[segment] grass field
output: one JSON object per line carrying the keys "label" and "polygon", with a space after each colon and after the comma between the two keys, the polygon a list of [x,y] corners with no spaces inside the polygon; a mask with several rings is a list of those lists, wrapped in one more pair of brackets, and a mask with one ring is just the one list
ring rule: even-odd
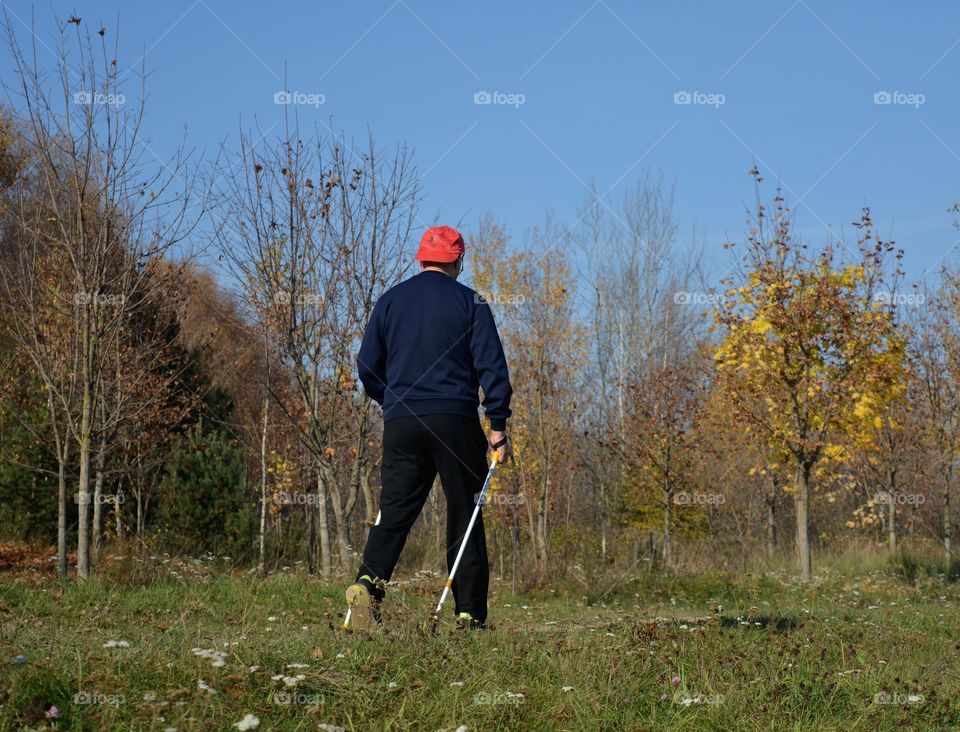
{"label": "grass field", "polygon": [[804,588],[783,571],[736,578],[713,574],[682,578],[644,574],[624,582],[615,576],[514,597],[498,582],[492,587],[491,631],[463,633],[448,623],[433,636],[425,623],[443,580],[423,577],[392,586],[384,616],[389,630],[371,638],[341,633],[343,582],[330,586],[292,571],[261,579],[229,572],[212,562],[121,558],[86,586],[61,587],[45,572],[0,575],[0,643],[5,657],[0,678],[0,728],[230,730],[247,715],[258,717],[260,730],[455,730],[529,729],[548,730],[954,729],[960,726],[960,586],[920,567],[860,571],[821,568],[813,585]]}

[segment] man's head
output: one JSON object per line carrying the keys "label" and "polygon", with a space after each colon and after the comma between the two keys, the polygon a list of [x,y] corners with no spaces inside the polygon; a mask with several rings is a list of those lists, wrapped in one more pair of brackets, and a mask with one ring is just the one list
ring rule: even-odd
{"label": "man's head", "polygon": [[415,258],[420,262],[422,270],[436,270],[455,278],[459,275],[463,267],[463,257],[465,249],[463,238],[457,230],[448,226],[438,226],[427,229],[422,238]]}

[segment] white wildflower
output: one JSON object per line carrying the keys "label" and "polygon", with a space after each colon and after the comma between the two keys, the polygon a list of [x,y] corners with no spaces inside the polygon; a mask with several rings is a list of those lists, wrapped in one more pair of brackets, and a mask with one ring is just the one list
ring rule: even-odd
{"label": "white wildflower", "polygon": [[208,691],[209,693],[214,694],[218,693],[217,690],[211,687],[202,679],[198,679],[198,688],[202,690]]}
{"label": "white wildflower", "polygon": [[242,731],[255,729],[259,727],[260,723],[259,718],[249,712],[243,719],[233,724],[233,726]]}

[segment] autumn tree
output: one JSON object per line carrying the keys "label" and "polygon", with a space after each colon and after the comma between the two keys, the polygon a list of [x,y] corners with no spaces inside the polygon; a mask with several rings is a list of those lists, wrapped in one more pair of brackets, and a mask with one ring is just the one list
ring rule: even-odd
{"label": "autumn tree", "polygon": [[280,364],[289,371],[300,401],[295,407],[278,397],[274,400],[301,439],[310,456],[316,500],[305,505],[309,524],[308,565],[313,570],[319,545],[319,568],[326,577],[332,572],[336,544],[340,566],[345,569],[353,562],[349,520],[362,494],[368,514],[372,509],[371,477],[376,417],[374,407],[353,378],[355,354],[373,306],[381,293],[401,279],[413,262],[405,247],[419,199],[419,186],[411,154],[402,146],[391,152],[378,149],[371,137],[360,147],[341,136],[316,134],[303,140],[295,120],[288,119],[286,130],[277,137],[261,141],[259,135],[245,134],[217,181],[220,201],[216,238],[224,262],[240,295],[265,323],[263,333],[274,341],[270,352],[282,355]]}
{"label": "autumn tree", "polygon": [[[577,255],[570,259],[578,282],[576,311],[588,337],[589,358],[581,372],[583,445],[579,453],[580,464],[597,494],[591,503],[597,506],[601,558],[606,560],[611,523],[623,497],[627,467],[620,459],[627,452],[631,425],[629,414],[635,385],[677,353],[676,344],[692,344],[703,319],[702,308],[686,301],[698,278],[701,255],[694,241],[682,240],[674,207],[674,186],[661,175],[647,172],[616,198],[605,196],[592,184],[579,208],[579,218],[570,239]],[[639,548],[634,534],[634,555]]]}
{"label": "autumn tree", "polygon": [[697,414],[705,393],[702,372],[696,359],[697,351],[691,345],[658,365],[651,364],[641,378],[632,383],[628,396],[628,419],[630,424],[622,458],[632,479],[626,501],[632,520],[641,528],[653,529],[659,521],[662,538],[661,557],[665,568],[671,569],[673,528],[681,517],[690,528],[691,514],[703,509],[707,503],[699,501],[710,494],[697,492],[695,464],[698,458],[694,434]]}
{"label": "autumn tree", "polygon": [[471,241],[470,267],[474,286],[494,310],[510,367],[514,393],[510,429],[514,452],[514,465],[498,473],[494,490],[508,490],[522,496],[528,533],[536,567],[542,574],[551,556],[550,535],[556,507],[570,503],[575,462],[572,449],[578,415],[577,379],[586,357],[586,333],[574,316],[574,284],[562,243],[564,232],[551,222],[527,233],[527,247],[518,251],[510,248],[505,230],[488,218]]}
{"label": "autumn tree", "polygon": [[870,444],[888,420],[887,407],[904,390],[904,339],[896,329],[892,302],[879,301],[876,293],[895,289],[889,284],[888,259],[894,252],[892,243],[878,239],[867,209],[856,226],[859,233],[855,261],[845,265],[835,244],[812,250],[795,239],[790,211],[778,194],[771,213],[759,201],[760,177],[757,173],[758,206],[739,277],[727,279],[727,297],[714,313],[723,339],[715,354],[717,384],[724,391],[740,427],[772,449],[789,454],[795,499],[799,564],[802,579],[809,581],[812,575],[809,514],[814,470],[823,463],[847,464],[853,449]]}
{"label": "autumn tree", "polygon": [[[97,438],[113,418],[101,406],[100,394],[111,372],[116,343],[147,286],[151,264],[188,234],[194,220],[189,176],[181,153],[158,165],[145,147],[141,130],[145,99],[142,70],[129,90],[120,87],[126,75],[117,61],[116,37],[102,28],[93,32],[76,17],[62,23],[52,88],[36,54],[23,50],[9,16],[3,16],[11,55],[26,144],[31,154],[30,176],[17,188],[17,256],[4,262],[0,282],[7,295],[14,339],[45,386],[61,464],[65,464],[67,445],[72,443],[77,455],[78,542],[77,577],[85,580],[90,570],[89,539]],[[61,567],[65,564],[64,548],[59,549]],[[65,497],[61,501],[61,515],[65,514]]]}
{"label": "autumn tree", "polygon": [[953,515],[952,492],[956,470],[960,461],[960,274],[945,268],[941,273],[941,280],[927,307],[921,310],[913,349],[918,385],[918,398],[925,417],[924,433],[934,449],[935,457],[932,469],[939,484],[941,496],[942,521],[940,529],[943,551],[948,558],[952,556],[953,542]]}

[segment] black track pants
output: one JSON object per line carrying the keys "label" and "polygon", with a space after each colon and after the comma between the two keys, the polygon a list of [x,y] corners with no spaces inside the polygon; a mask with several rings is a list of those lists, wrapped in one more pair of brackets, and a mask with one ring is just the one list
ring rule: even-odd
{"label": "black track pants", "polygon": [[[447,560],[448,572],[454,562],[488,469],[486,462],[487,440],[477,417],[437,414],[396,418],[384,423],[383,454],[381,473],[382,490],[378,523],[370,531],[358,576],[369,575],[375,579],[389,580],[403,548],[410,529],[419,515],[438,471],[447,502]],[[481,623],[486,620],[489,571],[482,516],[478,516],[468,541],[452,587],[457,613],[468,612]]]}

